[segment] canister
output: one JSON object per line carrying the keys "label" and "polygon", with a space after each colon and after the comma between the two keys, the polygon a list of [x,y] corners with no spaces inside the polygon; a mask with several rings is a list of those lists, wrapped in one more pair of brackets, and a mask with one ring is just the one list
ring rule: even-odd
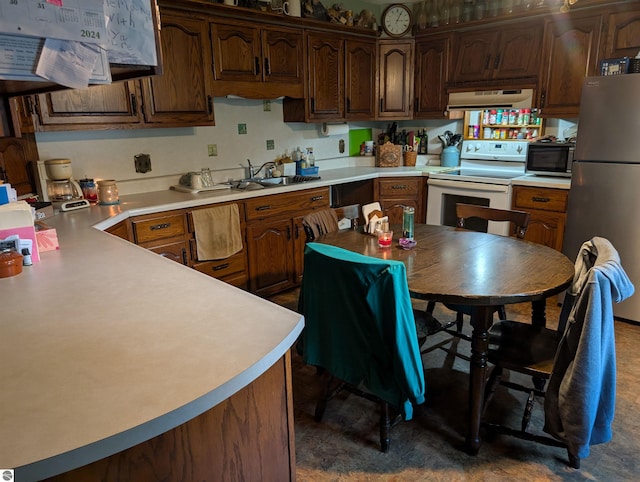
{"label": "canister", "polygon": [[415,208],[410,206],[405,206],[403,209],[403,218],[402,237],[406,239],[413,239],[414,235],[414,226]]}
{"label": "canister", "polygon": [[115,180],[101,180],[97,182],[98,186],[98,195],[99,203],[105,205],[119,204],[119,196],[117,186]]}
{"label": "canister", "polygon": [[82,191],[83,197],[92,203],[96,203],[98,200],[98,192],[96,184],[94,180],[86,178],[78,181]]}
{"label": "canister", "polygon": [[459,158],[460,154],[456,146],[448,146],[443,149],[441,156],[441,165],[447,167],[454,167],[459,165]]}

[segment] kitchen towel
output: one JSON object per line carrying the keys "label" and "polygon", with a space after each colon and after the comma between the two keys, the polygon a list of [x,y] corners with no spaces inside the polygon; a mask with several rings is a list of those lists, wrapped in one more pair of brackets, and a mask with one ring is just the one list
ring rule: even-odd
{"label": "kitchen towel", "polygon": [[243,249],[238,206],[236,203],[228,205],[192,211],[197,249],[197,256],[199,261],[221,259],[229,257]]}

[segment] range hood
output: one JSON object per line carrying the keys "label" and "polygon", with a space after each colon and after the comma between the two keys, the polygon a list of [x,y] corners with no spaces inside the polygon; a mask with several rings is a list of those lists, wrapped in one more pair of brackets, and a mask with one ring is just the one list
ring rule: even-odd
{"label": "range hood", "polygon": [[447,110],[476,110],[484,108],[531,108],[533,103],[533,89],[506,89],[502,90],[495,90],[460,92],[453,92],[449,94],[449,100]]}

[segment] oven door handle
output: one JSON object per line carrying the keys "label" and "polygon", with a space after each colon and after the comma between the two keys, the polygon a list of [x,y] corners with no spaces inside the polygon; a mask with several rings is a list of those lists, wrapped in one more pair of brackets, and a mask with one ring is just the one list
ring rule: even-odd
{"label": "oven door handle", "polygon": [[482,183],[453,180],[436,179],[430,178],[428,180],[428,185],[449,188],[459,190],[467,190],[491,192],[509,192],[510,185],[498,184]]}

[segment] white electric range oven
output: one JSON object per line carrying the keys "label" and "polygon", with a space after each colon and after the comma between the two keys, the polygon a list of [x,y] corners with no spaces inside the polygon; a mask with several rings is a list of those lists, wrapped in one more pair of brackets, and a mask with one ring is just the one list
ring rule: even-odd
{"label": "white electric range oven", "polygon": [[[459,168],[449,171],[430,174],[428,181],[427,214],[426,223],[431,224],[455,226],[457,222],[456,211],[456,203],[474,204],[501,209],[511,209],[512,189],[512,179],[525,175],[525,165],[528,141],[476,140],[465,140],[462,145]],[[509,223],[488,222],[475,219],[465,224],[469,229],[503,235],[509,235]]]}

